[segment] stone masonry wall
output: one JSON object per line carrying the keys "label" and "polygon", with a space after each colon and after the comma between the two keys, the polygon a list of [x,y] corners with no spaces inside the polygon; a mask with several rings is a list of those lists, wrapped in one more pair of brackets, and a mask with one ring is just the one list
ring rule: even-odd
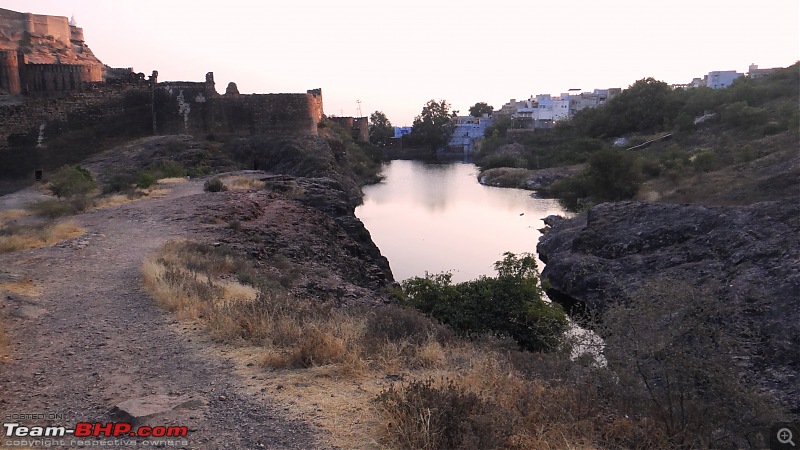
{"label": "stone masonry wall", "polygon": [[317,134],[317,126],[323,115],[321,90],[312,90],[304,94],[263,94],[219,96],[214,88],[213,75],[209,74],[205,83],[181,82],[158,83],[154,93],[154,105],[156,129],[157,134],[236,135],[244,135],[278,133],[298,133]]}
{"label": "stone masonry wall", "polygon": [[17,95],[21,94],[21,84],[19,74],[19,68],[17,55],[17,51],[0,51],[0,93],[6,94]]}
{"label": "stone masonry wall", "polygon": [[174,82],[153,84],[139,79],[122,84],[84,83],[82,92],[67,93],[59,97],[28,97],[22,104],[0,105],[0,177],[30,176],[35,169],[53,169],[65,164],[78,162],[90,155],[127,139],[156,134],[190,134],[202,137],[216,134],[220,137],[267,134],[317,134],[317,126],[323,115],[321,90],[311,90],[304,94],[276,94],[221,96],[214,91],[213,75],[209,74],[206,82]]}

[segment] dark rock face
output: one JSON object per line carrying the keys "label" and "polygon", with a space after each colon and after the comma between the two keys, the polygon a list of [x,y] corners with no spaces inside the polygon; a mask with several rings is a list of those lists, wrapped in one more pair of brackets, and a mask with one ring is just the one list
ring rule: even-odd
{"label": "dark rock face", "polygon": [[626,295],[650,281],[661,278],[711,289],[717,299],[742,311],[754,336],[751,370],[796,413],[800,412],[800,309],[800,202],[794,200],[767,202],[741,207],[653,204],[626,202],[601,204],[588,211],[587,215],[570,219],[551,216],[544,220],[551,230],[540,239],[537,250],[546,264],[541,277],[549,281],[551,298],[566,304],[599,313],[614,299],[625,299]]}
{"label": "dark rock face", "polygon": [[258,178],[266,183],[267,189],[255,191],[227,191],[205,196],[203,207],[203,221],[210,225],[236,222],[237,226],[222,229],[224,237],[214,236],[221,242],[254,258],[258,267],[268,271],[278,270],[287,280],[287,286],[295,295],[324,302],[329,301],[337,305],[378,305],[392,301],[387,290],[394,282],[388,261],[381,254],[362,222],[355,217],[351,199],[336,180],[329,178],[305,178],[286,175],[270,175],[262,172]]}

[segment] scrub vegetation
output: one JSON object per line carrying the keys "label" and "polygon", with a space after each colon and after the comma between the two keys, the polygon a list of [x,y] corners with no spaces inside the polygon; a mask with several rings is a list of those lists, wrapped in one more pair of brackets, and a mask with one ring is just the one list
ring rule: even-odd
{"label": "scrub vegetation", "polygon": [[[662,286],[644,287],[640,299],[661,296],[670,301],[642,309],[627,303],[610,309],[603,326],[608,339],[608,362],[591,354],[569,358],[571,344],[563,311],[543,301],[532,256],[507,253],[496,265],[498,276],[453,285],[445,273],[404,282],[400,304],[377,307],[336,307],[293,295],[280,259],[256,262],[228,247],[174,240],[149,257],[141,266],[146,288],[159,303],[182,319],[198,323],[218,342],[254,351],[270,384],[278,386],[273,398],[291,403],[295,408],[313,407],[317,422],[331,433],[334,444],[351,449],[375,441],[388,448],[411,449],[463,448],[468,449],[515,448],[691,448],[729,444],[736,426],[762,416],[760,397],[745,389],[734,376],[718,377],[736,334],[724,332],[726,311],[704,311],[702,301],[687,305]],[[706,321],[708,314],[723,321],[717,327],[698,329],[696,321]],[[660,325],[643,330],[631,325],[644,318]],[[663,308],[682,305],[676,311],[663,325]],[[300,391],[288,386],[320,385],[319,390]],[[699,300],[702,293],[680,292],[675,295],[692,295]],[[693,345],[677,346],[688,338]],[[362,425],[342,427],[342,422]]]}
{"label": "scrub vegetation", "polygon": [[[780,189],[759,189],[759,185],[786,185],[766,180],[776,175],[763,165],[778,166],[794,158],[800,127],[800,66],[796,64],[758,79],[741,77],[726,89],[697,88],[675,91],[666,83],[651,78],[641,79],[600,107],[582,110],[571,120],[561,122],[549,133],[510,134],[506,131],[514,124],[501,116],[488,128],[477,161],[482,169],[509,167],[536,169],[586,163],[587,169],[577,176],[557,182],[549,191],[572,209],[581,209],[599,202],[632,199],[691,202],[739,203],[772,199],[784,195]],[[759,181],[741,180],[747,171],[765,177]],[[627,137],[627,143],[618,147],[612,145],[615,138]],[[512,143],[522,148],[511,155],[504,152]]]}

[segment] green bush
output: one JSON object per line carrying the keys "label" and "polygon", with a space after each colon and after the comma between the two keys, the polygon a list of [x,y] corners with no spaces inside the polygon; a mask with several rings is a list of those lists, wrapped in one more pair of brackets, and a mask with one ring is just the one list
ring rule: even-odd
{"label": "green bush", "polygon": [[493,154],[495,155],[490,155],[484,158],[480,161],[479,165],[482,171],[488,170],[494,168],[506,167],[513,168],[518,167],[518,158],[512,155],[506,154]]}
{"label": "green bush", "polygon": [[63,200],[49,199],[40,201],[30,204],[27,208],[37,216],[49,218],[51,219],[63,216],[73,215],[85,209],[82,201],[74,202],[71,200]]}
{"label": "green bush", "polygon": [[679,147],[678,145],[672,144],[667,149],[667,153],[660,158],[660,161],[666,170],[675,171],[682,171],[691,164],[690,156],[689,153]]}
{"label": "green bush", "polygon": [[459,334],[467,336],[476,336],[486,333],[514,339],[521,348],[530,351],[553,351],[562,349],[564,345],[564,333],[567,327],[566,315],[558,305],[544,302],[537,272],[535,258],[529,254],[523,254],[519,257],[507,251],[502,260],[495,263],[497,278],[483,277],[476,280],[452,285],[450,273],[411,278],[403,283],[407,304],[451,327]]}
{"label": "green bush", "polygon": [[695,156],[693,160],[693,164],[695,171],[700,172],[709,172],[713,170],[716,164],[717,159],[715,154],[711,151],[703,151]]}
{"label": "green bush", "polygon": [[50,189],[53,194],[60,198],[64,198],[76,196],[84,196],[88,194],[96,188],[96,184],[90,172],[78,165],[72,166],[68,165],[62,167],[55,172],[50,180]]}
{"label": "green bush", "polygon": [[729,126],[737,128],[748,129],[765,124],[768,119],[766,111],[762,108],[750,107],[746,101],[740,101],[728,105],[723,109],[721,117],[722,122]]}
{"label": "green bush", "polygon": [[175,161],[170,160],[166,160],[159,163],[150,165],[136,174],[136,185],[138,188],[145,189],[154,185],[159,179],[170,178],[183,177],[193,173],[197,173],[198,169],[188,170],[181,164]]}
{"label": "green bush", "polygon": [[138,172],[136,179],[136,186],[141,189],[145,189],[151,187],[158,181],[155,175],[149,172]]}
{"label": "green bush", "polygon": [[212,178],[205,182],[203,187],[204,191],[209,192],[217,192],[225,191],[229,190],[219,178]]}
{"label": "green bush", "polygon": [[130,190],[137,181],[137,177],[135,175],[128,173],[115,173],[109,176],[103,188],[103,194],[108,194],[118,192],[124,192]]}
{"label": "green bush", "polygon": [[583,199],[587,199],[595,203],[607,201],[619,201],[633,198],[637,193],[642,182],[642,173],[641,164],[637,155],[630,152],[606,148],[598,151],[591,156],[588,169],[583,173],[571,178],[560,180],[551,187],[551,193],[565,202],[567,207],[574,209]]}
{"label": "green bush", "polygon": [[588,173],[593,189],[592,197],[600,201],[618,201],[632,198],[638,191],[641,184],[641,171],[636,155],[628,152],[610,149],[606,149],[595,153],[590,160]]}

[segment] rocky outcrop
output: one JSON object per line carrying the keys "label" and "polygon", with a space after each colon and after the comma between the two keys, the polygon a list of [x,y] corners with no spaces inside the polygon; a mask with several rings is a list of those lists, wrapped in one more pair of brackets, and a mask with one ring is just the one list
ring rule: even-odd
{"label": "rocky outcrop", "polygon": [[341,305],[378,305],[391,301],[387,290],[394,282],[388,262],[373,242],[363,223],[354,216],[351,200],[338,182],[329,178],[307,178],[248,171],[246,176],[265,182],[266,189],[213,193],[203,199],[202,222],[209,224],[229,224],[227,228],[215,230],[212,238],[254,258],[260,271],[274,272],[281,277],[281,283],[299,297]]}
{"label": "rocky outcrop", "polygon": [[740,207],[652,204],[631,202],[607,203],[595,206],[584,216],[568,219],[552,216],[544,219],[550,230],[540,239],[537,250],[546,266],[541,276],[549,285],[548,295],[576,311],[582,309],[600,313],[613,300],[622,299],[652,280],[667,279],[674,283],[685,283],[711,290],[719,301],[736,307],[754,337],[751,369],[757,373],[766,386],[785,395],[782,400],[796,413],[800,412],[800,380],[796,377],[800,366],[800,274],[800,203],[795,199]]}
{"label": "rocky outcrop", "polygon": [[586,166],[582,164],[580,165],[566,166],[535,170],[530,170],[519,168],[511,168],[505,167],[493,168],[482,171],[478,176],[478,180],[482,184],[491,186],[524,189],[536,191],[539,196],[544,197],[549,197],[549,190],[553,184],[562,179],[572,177],[578,175]]}

